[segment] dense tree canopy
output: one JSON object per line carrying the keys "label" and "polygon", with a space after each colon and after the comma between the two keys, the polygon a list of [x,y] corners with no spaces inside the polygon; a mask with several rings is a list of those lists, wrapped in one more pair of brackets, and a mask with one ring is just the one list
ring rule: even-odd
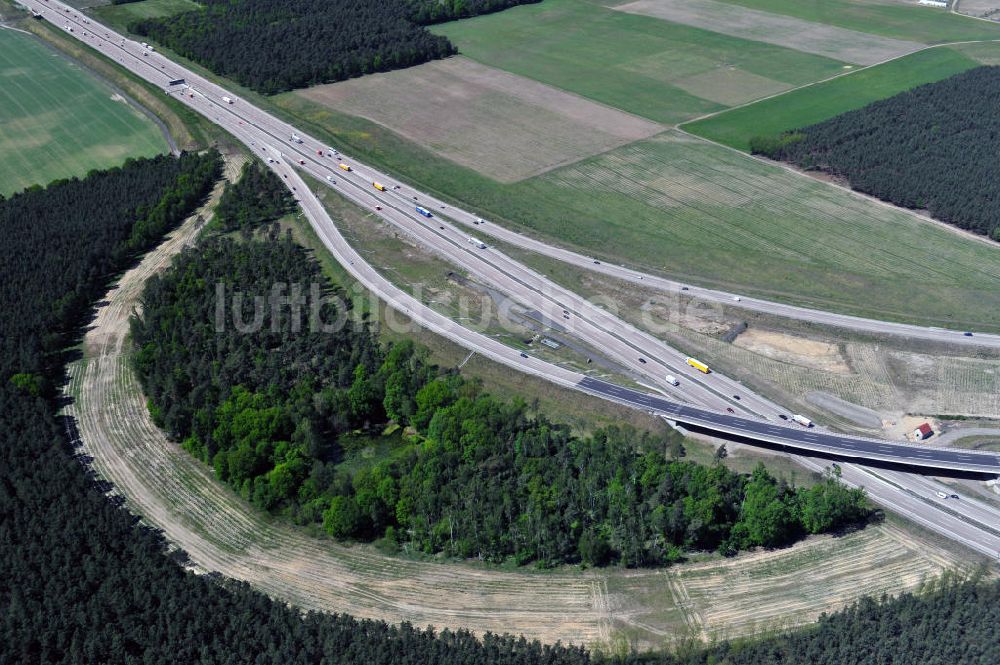
{"label": "dense tree canopy", "polygon": [[0,456],[0,663],[119,664],[228,664],[232,663],[374,665],[413,663],[508,665],[586,665],[590,656],[579,647],[547,646],[508,636],[484,635],[480,641],[467,632],[436,631],[336,615],[307,613],[272,600],[241,583],[193,575],[168,556],[163,538],[105,496],[106,487],[71,456],[72,423],[57,420],[51,391],[33,390],[32,375],[51,385],[62,369],[52,358],[87,304],[99,297],[112,275],[195,207],[219,173],[217,154],[130,161],[121,167],[31,190],[0,201],[0,232],[4,233],[0,278]]}
{"label": "dense tree canopy", "polygon": [[455,54],[457,49],[444,37],[435,35],[419,25],[499,10],[527,0],[385,0],[375,3],[368,0],[200,0],[205,8],[167,17],[136,21],[129,29],[170,46],[173,50],[202,64],[213,71],[266,94],[346,79],[365,74],[403,68]]}
{"label": "dense tree canopy", "polygon": [[775,137],[758,137],[750,141],[752,151],[788,161],[806,169],[817,170],[847,179],[853,188],[900,206],[927,211],[937,219],[1000,241],[1000,164],[995,157],[1000,149],[1000,116],[995,112],[1000,102],[1000,66],[974,68],[939,82],[927,84],[821,123]]}
{"label": "dense tree canopy", "polygon": [[[812,489],[800,490],[777,481],[762,466],[748,478],[719,465],[709,467],[669,458],[670,441],[611,427],[583,439],[541,416],[531,416],[523,403],[504,403],[426,362],[424,352],[405,342],[382,349],[369,329],[350,324],[320,332],[307,321],[312,304],[263,306],[251,331],[228,320],[235,308],[241,321],[254,321],[252,296],[266,297],[278,283],[280,299],[295,292],[330,291],[315,263],[291,240],[238,242],[215,238],[182,254],[169,271],[150,280],[144,293],[142,317],[133,320],[136,362],[155,420],[241,494],[262,509],[284,511],[301,523],[321,523],[333,537],[375,540],[390,551],[401,547],[465,558],[556,565],[566,563],[656,565],[677,561],[686,551],[719,549],[727,554],[755,546],[780,547],[804,536],[863,522],[869,513],[863,492],[848,489],[830,477]],[[321,311],[323,321],[337,320],[335,305]],[[354,454],[366,447],[382,450],[374,457]],[[388,437],[379,434],[390,426],[406,428]],[[232,293],[248,295],[234,308]],[[224,320],[219,324],[220,296],[224,298]]]}
{"label": "dense tree canopy", "polygon": [[0,202],[3,259],[0,265],[0,299],[3,303],[2,344],[9,351],[0,362],[0,377],[4,381],[14,373],[50,373],[43,360],[65,344],[64,331],[86,311],[99,288],[116,268],[160,237],[206,195],[219,173],[219,156],[185,154],[179,160],[168,156],[128,161],[121,167],[92,173],[85,178],[56,181],[47,188],[33,187]]}
{"label": "dense tree canopy", "polygon": [[225,189],[215,211],[215,219],[222,231],[232,231],[239,230],[252,231],[262,224],[273,221],[294,210],[296,201],[285,184],[274,172],[265,168],[259,161],[249,161],[244,165],[239,180],[235,183],[226,183]]}

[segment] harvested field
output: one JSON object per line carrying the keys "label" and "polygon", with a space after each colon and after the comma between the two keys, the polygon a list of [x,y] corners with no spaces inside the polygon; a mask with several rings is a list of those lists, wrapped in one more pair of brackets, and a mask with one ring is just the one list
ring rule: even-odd
{"label": "harvested field", "polygon": [[[673,606],[652,612],[646,606],[660,591],[651,589],[649,572],[626,573],[608,583],[610,601],[636,625],[684,621],[688,634],[707,639],[721,639],[812,622],[823,612],[829,612],[854,601],[861,595],[878,595],[904,588],[911,589],[959,563],[951,552],[915,540],[897,527],[885,524],[839,537],[811,538],[789,551],[763,551],[728,559],[683,565],[658,574],[666,580]],[[684,635],[679,629],[673,636]],[[632,634],[626,626],[622,632]]]}
{"label": "harvested field", "polygon": [[957,7],[956,12],[978,18],[988,18],[994,20],[1000,19],[1000,0],[952,0]]}
{"label": "harvested field", "polygon": [[382,73],[332,84],[316,86],[295,94],[344,112],[367,118],[431,149],[438,154],[504,183],[516,181],[660,132],[662,126],[522,77],[482,65],[461,56],[392,72]]}
{"label": "harvested field", "polygon": [[637,0],[614,8],[620,11],[649,16],[750,40],[768,43],[851,63],[869,65],[923,48],[923,44],[877,36],[866,33],[737,6],[713,0]]}

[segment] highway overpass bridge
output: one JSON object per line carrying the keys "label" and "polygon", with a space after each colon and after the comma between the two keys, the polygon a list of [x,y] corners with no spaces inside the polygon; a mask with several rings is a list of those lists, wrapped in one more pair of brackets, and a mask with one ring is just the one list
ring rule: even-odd
{"label": "highway overpass bridge", "polygon": [[1000,475],[1000,454],[962,449],[953,449],[893,442],[884,440],[833,433],[797,425],[785,425],[774,421],[731,415],[671,401],[665,398],[592,378],[587,376],[576,385],[579,390],[649,411],[673,421],[691,425],[722,434],[737,436],[750,440],[843,458],[847,461],[875,461],[934,469]]}

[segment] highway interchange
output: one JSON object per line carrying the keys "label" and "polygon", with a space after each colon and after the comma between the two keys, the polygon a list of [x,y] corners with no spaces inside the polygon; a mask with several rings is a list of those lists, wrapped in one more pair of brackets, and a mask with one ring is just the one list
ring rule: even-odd
{"label": "highway interchange", "polygon": [[[229,105],[221,99],[235,95],[57,2],[22,0],[23,5],[40,12],[56,26],[71,25],[73,35],[174,96],[221,126],[263,158],[292,186],[305,214],[335,258],[373,293],[420,325],[500,363],[568,387],[641,408],[675,421],[719,432],[835,456],[995,474],[1000,472],[1000,458],[996,454],[907,445],[785,425],[779,417],[788,411],[716,373],[704,375],[685,364],[683,354],[491,247],[484,249],[470,242],[468,228],[482,228],[474,215],[405,187],[392,178],[343,156],[333,159],[327,146],[240,99]],[[386,280],[348,244],[297,170],[311,175],[354,202],[374,212],[419,242],[525,306],[543,313],[548,320],[557,321],[667,397],[630,390],[521,353],[498,340],[459,325]],[[966,497],[947,504],[937,495],[945,485],[912,474],[845,464],[841,466],[844,481],[866,487],[871,497],[917,522],[992,557],[1000,554],[1000,510]],[[739,305],[856,329],[967,344],[1000,345],[1000,336],[980,335],[970,338],[956,332],[879,322],[743,298]],[[510,244],[628,280],[660,288],[678,288],[676,283],[583,257],[489,224],[488,234]],[[733,295],[689,287],[694,296],[732,301]],[[430,220],[416,212],[415,205],[422,205],[434,215]],[[663,380],[668,372],[681,380],[676,388]],[[796,457],[809,468],[823,467],[813,459]],[[169,86],[169,81],[184,78],[186,86]],[[375,181],[387,186],[385,193],[371,187]],[[341,161],[351,165],[350,173],[337,167]]]}

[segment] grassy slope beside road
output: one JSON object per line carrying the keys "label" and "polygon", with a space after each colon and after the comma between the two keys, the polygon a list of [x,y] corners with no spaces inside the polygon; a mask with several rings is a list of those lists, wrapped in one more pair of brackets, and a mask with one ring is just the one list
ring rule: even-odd
{"label": "grassy slope beside road", "polygon": [[[741,150],[749,150],[749,138],[762,135],[775,135],[785,131],[813,124],[926,83],[938,81],[979,65],[976,61],[951,47],[939,47],[921,51],[905,57],[796,90],[683,125],[686,131]],[[983,45],[984,49],[1000,52],[1000,45]]]}
{"label": "grassy slope beside road", "polygon": [[31,35],[12,30],[0,30],[0,75],[4,81],[0,91],[0,192],[6,195],[34,184],[44,184],[58,178],[82,176],[92,169],[120,164],[127,157],[150,156],[167,151],[167,145],[156,125],[137,110],[131,107],[105,83],[59,55]]}
{"label": "grassy slope beside road", "polygon": [[191,0],[143,0],[139,2],[133,2],[120,5],[107,5],[94,7],[89,11],[103,22],[122,31],[128,23],[135,21],[170,16],[184,12],[198,9],[199,5]]}

